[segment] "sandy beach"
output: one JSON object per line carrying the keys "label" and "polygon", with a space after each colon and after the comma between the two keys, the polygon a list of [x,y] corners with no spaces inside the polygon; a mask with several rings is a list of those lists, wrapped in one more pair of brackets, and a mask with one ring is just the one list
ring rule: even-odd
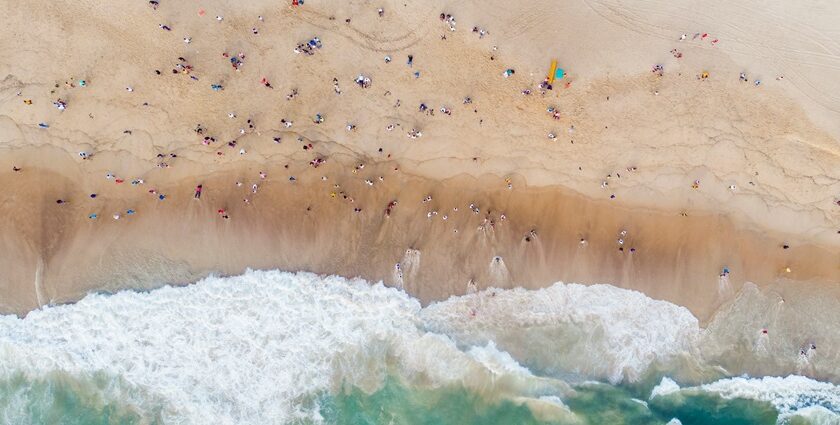
{"label": "sandy beach", "polygon": [[0,381],[0,422],[19,424],[436,424],[655,424],[840,424],[840,56],[840,2],[639,0],[429,1],[358,0],[0,1]]}
{"label": "sandy beach", "polygon": [[[43,305],[75,301],[90,292],[189,283],[203,276],[273,268],[360,277],[402,287],[425,302],[492,286],[538,288],[555,282],[608,283],[687,307],[705,321],[747,281],[780,292],[819,291],[840,283],[840,80],[840,33],[832,26],[839,9],[829,2],[791,11],[782,5],[713,3],[592,1],[468,4],[307,0],[301,7],[264,1],[180,3],[163,0],[158,4],[93,1],[8,3],[0,51],[0,216],[0,311],[21,314]],[[549,91],[539,88],[554,58],[566,73]],[[317,37],[319,46],[294,50]],[[369,88],[356,83],[357,76],[370,78]]]}

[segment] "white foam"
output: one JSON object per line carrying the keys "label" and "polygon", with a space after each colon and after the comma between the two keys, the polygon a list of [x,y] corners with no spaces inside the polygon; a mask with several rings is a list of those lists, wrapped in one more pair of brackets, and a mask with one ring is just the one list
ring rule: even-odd
{"label": "white foam", "polygon": [[682,425],[682,423],[679,419],[675,418],[673,418],[668,422],[667,421],[666,425]]}
{"label": "white foam", "polygon": [[0,316],[0,379],[21,372],[36,380],[58,370],[83,379],[96,372],[119,378],[128,387],[116,392],[121,400],[128,393],[140,395],[129,400],[142,412],[152,401],[163,403],[163,422],[197,424],[283,423],[296,420],[316,420],[319,416],[314,397],[349,383],[366,391],[378,390],[388,373],[421,385],[433,386],[454,383],[477,388],[494,388],[494,397],[507,394],[528,397],[540,394],[562,394],[563,384],[535,378],[512,358],[490,346],[464,353],[446,336],[425,332],[420,319],[421,304],[400,291],[360,280],[272,271],[249,271],[243,275],[229,278],[211,277],[187,287],[166,287],[147,293],[126,291],[111,295],[90,295],[76,304],[35,310],[22,320],[13,316]]}
{"label": "white foam", "polygon": [[543,396],[536,398],[519,398],[512,401],[527,406],[537,419],[544,422],[555,423],[561,423],[567,425],[582,425],[586,422],[580,418],[565,405],[561,399],[555,396]]}
{"label": "white foam", "polygon": [[769,402],[784,416],[808,407],[820,406],[829,411],[834,413],[836,418],[840,419],[836,414],[840,413],[840,387],[830,383],[816,381],[802,376],[792,375],[785,377],[773,377],[751,378],[738,377],[725,379],[701,386],[702,390],[716,393],[725,398],[742,398]]}
{"label": "white foam", "polygon": [[653,388],[649,399],[659,396],[664,396],[680,391],[680,386],[676,382],[671,379],[667,377],[663,377],[661,381],[658,385]]}
{"label": "white foam", "polygon": [[817,381],[801,376],[793,375],[785,377],[770,377],[754,378],[740,377],[723,379],[698,387],[688,387],[682,390],[679,385],[668,377],[663,377],[661,383],[653,388],[650,399],[683,391],[703,391],[715,393],[726,399],[742,398],[770,403],[779,413],[778,424],[788,423],[795,415],[805,418],[810,425],[840,424],[840,387],[830,383]]}
{"label": "white foam", "polygon": [[831,411],[821,406],[812,406],[799,409],[794,412],[786,413],[781,414],[777,422],[783,424],[791,422],[794,418],[799,417],[805,420],[805,423],[812,425],[836,425],[840,424],[840,414]]}
{"label": "white foam", "polygon": [[509,353],[500,351],[496,348],[495,343],[491,341],[484,347],[472,347],[468,352],[470,355],[486,367],[492,372],[498,375],[505,375],[505,374],[525,376],[533,376],[532,372],[518,364]]}
{"label": "white foam", "polygon": [[[563,414],[565,407],[558,396],[568,395],[569,388],[559,380],[535,377],[576,372],[586,377],[633,381],[654,364],[694,350],[700,330],[696,319],[684,308],[649,298],[640,293],[605,285],[586,286],[560,283],[538,291],[492,289],[438,303],[425,308],[401,291],[365,281],[277,271],[249,271],[240,277],[208,278],[187,287],[166,287],[147,293],[126,291],[113,295],[90,295],[76,304],[35,310],[24,319],[0,315],[0,380],[21,372],[36,380],[58,370],[83,379],[97,373],[120,378],[103,396],[127,399],[142,411],[146,404],[163,404],[164,423],[189,424],[279,423],[297,420],[317,421],[320,416],[312,398],[348,383],[369,392],[379,389],[388,373],[412,385],[433,386],[459,384],[486,396],[518,400],[546,414]],[[730,378],[700,387],[727,397],[743,397],[769,401],[784,415],[798,414],[821,419],[840,411],[840,393],[837,386],[796,376],[784,378]],[[674,381],[665,377],[652,391],[651,398],[681,390]],[[408,260],[415,268],[419,263],[413,254]]]}
{"label": "white foam", "polygon": [[190,287],[167,287],[147,293],[123,292],[111,296],[91,295],[76,304],[33,311],[24,320],[9,316],[0,317],[0,373],[6,376],[18,370],[35,377],[57,369],[80,377],[99,372],[121,377],[128,383],[168,402],[167,423],[180,423],[179,418],[188,418],[188,423],[275,423],[313,415],[299,409],[303,398],[334,388],[337,377],[368,390],[380,384],[391,356],[397,352],[402,367],[407,370],[422,370],[440,380],[459,376],[458,370],[469,370],[471,359],[443,337],[428,336],[418,328],[419,303],[399,291],[360,281],[304,273],[250,272],[229,278],[208,278]]}
{"label": "white foam", "polygon": [[607,379],[614,383],[624,379],[635,380],[652,364],[692,350],[700,332],[698,321],[687,309],[662,301],[654,300],[639,292],[603,285],[588,286],[558,283],[548,288],[532,291],[519,288],[510,290],[489,289],[476,294],[457,297],[430,305],[421,312],[428,330],[448,335],[462,346],[485,345],[490,341],[528,367],[553,372],[576,372],[585,376]]}

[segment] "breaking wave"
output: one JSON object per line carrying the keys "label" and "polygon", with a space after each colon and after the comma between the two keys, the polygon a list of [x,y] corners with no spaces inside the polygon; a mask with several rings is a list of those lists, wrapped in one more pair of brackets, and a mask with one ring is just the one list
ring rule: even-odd
{"label": "breaking wave", "polygon": [[[799,377],[777,378],[729,378],[704,362],[702,344],[709,336],[687,309],[634,292],[606,285],[586,286],[560,283],[539,291],[491,289],[424,306],[400,290],[362,280],[275,271],[250,271],[235,277],[210,277],[186,287],[165,287],[148,292],[123,291],[112,295],[92,294],[77,303],[34,310],[24,318],[0,315],[0,416],[5,423],[136,424],[409,423],[418,415],[433,416],[446,411],[435,423],[480,423],[481,417],[507,417],[514,423],[590,423],[611,410],[629,420],[692,423],[679,403],[657,401],[697,391],[715,395],[714,404],[748,401],[760,419],[769,415],[781,421],[796,414],[835,418],[840,409],[836,386]],[[655,388],[643,384],[649,376],[678,375],[681,367],[699,368],[722,379],[707,385],[681,389],[677,382],[664,380]]]}

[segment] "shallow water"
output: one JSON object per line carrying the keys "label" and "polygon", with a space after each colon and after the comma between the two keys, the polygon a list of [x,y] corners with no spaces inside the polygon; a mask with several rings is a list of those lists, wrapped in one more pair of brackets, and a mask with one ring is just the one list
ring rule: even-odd
{"label": "shallow water", "polygon": [[[735,324],[733,313],[724,313],[705,330],[686,309],[608,285],[589,286],[558,284],[542,290],[489,290],[436,303],[425,308],[402,291],[358,280],[274,271],[250,271],[241,276],[205,279],[188,287],[167,287],[152,291],[89,295],[78,303],[33,311],[25,318],[0,316],[0,421],[11,424],[453,424],[487,423],[550,424],[691,424],[840,423],[840,387],[797,375],[783,378],[734,377],[720,365],[738,363],[724,355],[724,346],[750,346],[749,341],[729,342],[739,333],[723,325],[741,326],[759,319],[748,317]],[[784,351],[773,363],[777,375],[793,374],[802,362],[821,372],[823,367],[813,355],[800,360]],[[763,301],[757,292],[743,294],[736,303],[758,307]],[[768,358],[788,342],[770,341],[760,354]]]}

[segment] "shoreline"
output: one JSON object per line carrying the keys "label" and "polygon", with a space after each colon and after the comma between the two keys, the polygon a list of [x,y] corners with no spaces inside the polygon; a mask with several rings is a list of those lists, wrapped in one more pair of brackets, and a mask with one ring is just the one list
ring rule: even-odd
{"label": "shoreline", "polygon": [[[703,330],[686,309],[611,286],[554,285],[544,291],[501,290],[448,299],[425,308],[403,292],[359,280],[275,271],[253,271],[232,278],[209,278],[187,287],[91,296],[74,305],[47,309],[22,319],[0,315],[0,330],[7,353],[7,386],[48,398],[68,394],[92,395],[81,399],[128,407],[132,412],[174,420],[185,417],[204,423],[228,415],[233,422],[273,421],[299,406],[334,418],[335,410],[320,402],[344,394],[381,394],[398,383],[401,392],[467,390],[471,398],[498,406],[511,399],[543,413],[548,401],[568,418],[590,417],[602,407],[574,402],[592,396],[621,401],[625,408],[612,410],[646,422],[661,422],[686,411],[661,404],[669,394],[687,390],[676,397],[698,397],[696,406],[730,420],[734,416],[720,407],[733,397],[742,412],[745,399],[755,400],[769,418],[806,412],[818,405],[832,418],[839,412],[836,355],[824,353],[825,339],[816,339],[821,354],[812,349],[796,358],[802,329],[785,325],[799,313],[778,311],[781,325],[769,339],[754,331],[757,318],[741,315],[721,320]],[[752,301],[739,305],[738,312],[765,306],[762,297],[748,296]],[[259,392],[265,382],[274,382],[286,391]],[[828,320],[813,337],[835,335]],[[641,411],[632,400],[650,400],[653,408]],[[367,410],[374,416],[383,414],[378,402]],[[72,415],[79,407],[72,405],[59,413]],[[427,405],[439,411],[439,396]],[[299,402],[310,395],[320,403]],[[809,312],[837,314],[836,309]],[[475,414],[475,404],[468,403],[469,414]],[[191,391],[169,391],[165,388],[187,388]],[[765,350],[753,350],[752,342]]]}
{"label": "shoreline", "polygon": [[[369,163],[355,174],[344,171],[353,168],[335,159],[317,168],[298,165],[288,168],[243,162],[203,177],[153,184],[153,175],[142,185],[128,186],[79,169],[72,179],[24,165],[19,173],[0,173],[0,184],[7,188],[0,210],[7,219],[0,227],[3,269],[12,271],[0,280],[4,312],[22,313],[37,307],[39,288],[43,302],[75,301],[91,290],[147,289],[165,284],[190,283],[211,273],[238,274],[247,268],[295,270],[354,277],[398,286],[395,265],[399,262],[405,290],[425,303],[465,293],[471,279],[480,290],[489,286],[539,288],[561,281],[587,284],[604,283],[630,289],[686,307],[704,322],[746,282],[795,288],[808,281],[818,286],[840,281],[840,270],[832,264],[840,254],[840,247],[814,244],[794,235],[755,229],[722,214],[680,213],[627,207],[617,200],[593,200],[560,188],[530,188],[511,178],[512,190],[499,176],[457,177],[438,182],[394,170],[393,162]],[[36,156],[63,170],[78,168],[64,153],[41,149]],[[718,294],[719,272],[724,267],[730,268],[729,289]],[[39,286],[32,286],[40,260],[44,265]],[[192,200],[194,185],[205,187],[200,201]],[[392,200],[399,201],[388,218],[383,211]],[[225,221],[216,211],[223,207],[231,218]],[[167,197],[162,201],[148,192],[151,188]],[[256,194],[250,192],[253,183],[260,185]],[[86,218],[91,212],[100,215],[96,220]],[[88,198],[87,192],[97,192],[97,199]],[[477,214],[469,210],[470,203],[480,210]],[[138,211],[126,217],[126,209]],[[121,212],[119,221],[110,215]]]}
{"label": "shoreline", "polygon": [[[837,146],[837,99],[831,97],[836,52],[824,52],[832,15],[800,12],[813,23],[810,33],[793,33],[781,41],[768,29],[781,20],[775,7],[758,7],[748,19],[732,8],[686,21],[688,4],[670,2],[654,6],[662,14],[605,1],[492,6],[388,3],[380,16],[369,4],[325,5],[313,0],[300,8],[259,1],[234,7],[211,1],[202,14],[185,4],[82,7],[37,2],[11,10],[8,33],[19,34],[19,43],[0,44],[0,52],[16,61],[0,65],[0,215],[0,294],[4,311],[23,313],[45,302],[77,299],[88,291],[194,281],[210,272],[237,274],[246,267],[313,271],[397,284],[396,263],[401,264],[405,289],[425,302],[464,292],[471,278],[479,288],[493,284],[538,287],[558,281],[613,284],[686,306],[703,320],[728,297],[718,294],[718,274],[727,266],[732,294],[747,280],[763,286],[789,282],[836,285],[840,280],[840,198],[840,150]],[[550,92],[537,87],[553,58],[567,73]],[[322,45],[311,55],[294,53],[295,45],[317,37]],[[47,62],[39,49],[17,46],[61,46]],[[777,51],[754,50],[771,35],[778,44]],[[457,31],[439,18],[440,12],[457,16]],[[372,80],[366,89],[353,82],[360,73]],[[392,200],[400,200],[388,220],[382,214]],[[191,199],[198,183],[206,190],[200,202]],[[813,69],[798,66],[799,59],[812,61]]]}
{"label": "shoreline", "polygon": [[22,423],[117,420],[125,422],[336,423],[364,418],[376,423],[451,422],[567,423],[791,422],[840,423],[840,115],[840,2],[807,5],[746,1],[701,3],[689,0],[554,0],[465,2],[369,0],[142,2],[33,0],[4,6],[0,63],[0,351],[4,353],[0,415]]}

